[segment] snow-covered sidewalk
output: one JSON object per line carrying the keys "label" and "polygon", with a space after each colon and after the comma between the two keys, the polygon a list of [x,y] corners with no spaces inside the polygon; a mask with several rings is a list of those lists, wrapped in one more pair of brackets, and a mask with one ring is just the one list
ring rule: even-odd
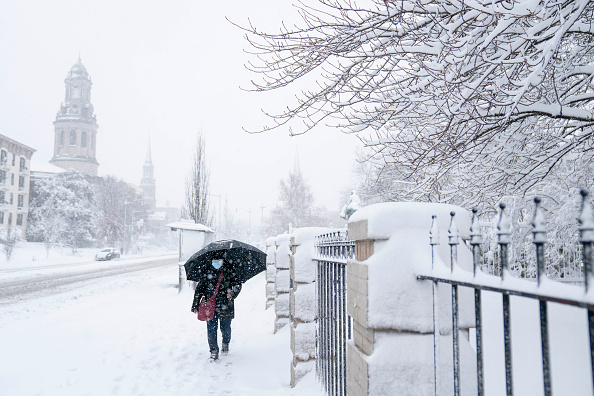
{"label": "snow-covered sidewalk", "polygon": [[205,323],[197,321],[190,309],[193,292],[189,287],[179,294],[176,287],[177,264],[88,282],[78,288],[56,295],[0,306],[0,393],[8,395],[58,395],[62,396],[97,395],[197,395],[208,394],[255,395],[323,395],[312,372],[293,389],[289,387],[291,361],[288,327],[273,335],[273,313],[271,309],[265,311],[265,279],[263,273],[246,283],[237,301],[230,354],[213,363],[209,362]]}

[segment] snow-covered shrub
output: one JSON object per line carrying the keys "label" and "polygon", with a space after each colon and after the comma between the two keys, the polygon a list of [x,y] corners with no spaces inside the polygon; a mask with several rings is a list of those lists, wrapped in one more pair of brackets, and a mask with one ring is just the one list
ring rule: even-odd
{"label": "snow-covered shrub", "polygon": [[2,250],[6,257],[6,261],[10,261],[13,251],[21,237],[21,232],[19,229],[15,229],[11,227],[7,227],[9,228],[0,229],[0,243],[2,246]]}

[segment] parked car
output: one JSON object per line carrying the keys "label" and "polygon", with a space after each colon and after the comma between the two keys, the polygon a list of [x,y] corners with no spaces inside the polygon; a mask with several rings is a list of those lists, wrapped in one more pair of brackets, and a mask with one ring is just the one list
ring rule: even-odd
{"label": "parked car", "polygon": [[114,248],[105,248],[101,250],[95,255],[95,260],[99,261],[104,260],[110,260],[114,258],[119,258],[120,254],[118,250]]}

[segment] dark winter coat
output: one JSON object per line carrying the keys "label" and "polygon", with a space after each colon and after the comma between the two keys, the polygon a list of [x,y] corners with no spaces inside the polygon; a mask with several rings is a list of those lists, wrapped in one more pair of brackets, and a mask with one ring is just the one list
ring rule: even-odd
{"label": "dark winter coat", "polygon": [[[215,316],[221,318],[234,318],[234,300],[240,293],[242,285],[236,272],[225,263],[221,269],[217,270],[210,266],[205,270],[203,279],[197,283],[192,306],[192,311],[197,311],[199,306],[200,299],[204,296],[207,301],[213,295],[220,275],[220,271],[223,271],[223,275],[216,299]],[[232,297],[230,300],[227,296],[228,292]]]}

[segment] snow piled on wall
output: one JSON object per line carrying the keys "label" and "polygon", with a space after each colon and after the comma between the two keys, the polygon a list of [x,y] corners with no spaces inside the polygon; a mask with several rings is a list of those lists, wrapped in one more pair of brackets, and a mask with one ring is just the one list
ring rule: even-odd
{"label": "snow piled on wall", "polygon": [[314,260],[316,254],[315,239],[317,236],[336,231],[336,229],[323,227],[308,227],[295,229],[292,235],[293,243],[298,246],[293,257],[294,266],[293,271],[293,278],[294,282],[303,283],[311,283],[316,281],[316,264]]}
{"label": "snow piled on wall", "polygon": [[[394,389],[398,389],[400,395],[434,395],[434,383],[425,379],[433,377],[433,334],[419,335],[399,334],[396,338],[389,333],[379,333],[376,337],[373,355],[366,358],[369,369],[369,394],[378,395],[384,395],[393,394]],[[452,393],[453,366],[452,361],[452,337],[442,336],[440,343],[440,357],[438,395],[448,395]],[[476,395],[476,378],[475,353],[468,342],[460,342],[461,372],[466,374],[461,377],[461,395]]]}
{"label": "snow piled on wall", "polygon": [[300,284],[295,288],[294,295],[295,306],[294,313],[295,319],[305,322],[313,322],[316,318],[316,283],[311,283],[309,284]]}
{"label": "snow piled on wall", "polygon": [[305,227],[303,228],[299,228],[294,230],[292,235],[293,239],[295,245],[302,245],[311,241],[315,241],[315,237],[324,234],[331,232],[336,230],[332,228],[322,227]]}
{"label": "snow piled on wall", "polygon": [[469,238],[469,231],[471,222],[469,212],[465,209],[459,206],[447,204],[428,203],[418,202],[390,202],[377,204],[365,207],[357,211],[349,220],[349,224],[366,219],[368,222],[368,238],[378,240],[389,239],[395,232],[404,228],[409,229],[419,229],[425,236],[418,244],[427,245],[429,231],[431,227],[432,216],[437,215],[439,229],[447,233],[450,222],[450,212],[454,211],[461,236],[465,239]]}
{"label": "snow piled on wall", "polygon": [[290,242],[291,234],[283,234],[276,237],[276,266],[277,269],[290,269],[290,259],[291,251]]}
{"label": "snow piled on wall", "polygon": [[315,323],[301,323],[293,327],[294,337],[294,356],[301,361],[306,361],[315,358],[315,338],[316,330]]}
{"label": "snow piled on wall", "polygon": [[278,294],[275,300],[275,311],[278,317],[279,316],[284,317],[288,317],[289,315],[289,293],[284,293],[282,294]]}
{"label": "snow piled on wall", "polygon": [[290,271],[286,270],[277,270],[275,280],[277,293],[289,293],[290,289]]}
{"label": "snow piled on wall", "polygon": [[266,264],[269,265],[271,264],[274,265],[275,259],[276,246],[275,243],[276,239],[275,237],[271,237],[266,240]]}
{"label": "snow piled on wall", "polygon": [[[385,328],[426,333],[432,332],[432,305],[425,302],[432,300],[432,282],[416,282],[417,268],[431,267],[431,246],[429,242],[429,232],[431,228],[432,216],[436,214],[441,239],[441,243],[436,265],[449,266],[449,247],[447,243],[447,233],[450,223],[450,212],[456,211],[456,219],[461,235],[469,235],[470,216],[464,208],[453,205],[426,203],[383,203],[362,208],[352,216],[349,224],[367,219],[367,238],[375,239],[374,254],[365,262],[368,266],[369,308],[368,323],[371,328]],[[460,327],[473,327],[474,317],[472,295],[467,291],[461,290]],[[459,248],[458,258],[461,268],[472,269],[472,259],[469,251],[462,244]],[[447,304],[443,303],[444,312],[440,312],[444,331],[448,331],[448,326],[444,324],[448,317]],[[440,286],[442,298],[447,298],[447,288]]]}
{"label": "snow piled on wall", "polygon": [[275,281],[275,272],[276,274],[275,266],[273,265],[267,265],[266,270],[266,274],[267,282],[272,283],[276,282]]}

